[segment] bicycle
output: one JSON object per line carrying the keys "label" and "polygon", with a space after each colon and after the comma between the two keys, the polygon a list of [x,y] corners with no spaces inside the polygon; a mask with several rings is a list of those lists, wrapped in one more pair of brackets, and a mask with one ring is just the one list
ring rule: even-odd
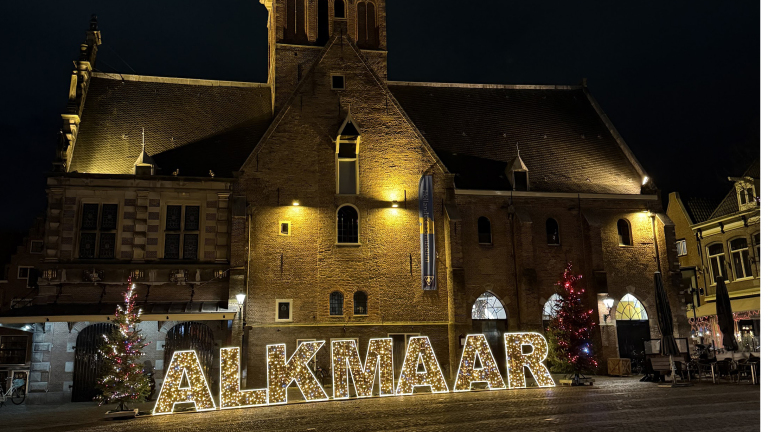
{"label": "bicycle", "polygon": [[0,391],[0,407],[2,407],[9,398],[13,404],[18,405],[24,402],[26,396],[24,388],[25,380],[23,379],[14,379],[11,384],[11,388],[7,391]]}

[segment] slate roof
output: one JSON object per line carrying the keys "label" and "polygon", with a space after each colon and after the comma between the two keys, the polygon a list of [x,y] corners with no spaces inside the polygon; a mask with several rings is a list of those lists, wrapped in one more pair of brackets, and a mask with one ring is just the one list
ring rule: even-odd
{"label": "slate roof", "polygon": [[[726,216],[735,213],[739,211],[738,197],[735,185],[734,185],[724,199],[720,203],[710,216],[710,219],[714,219]],[[742,176],[743,177],[751,177],[754,179],[759,179],[760,175],[760,166],[759,160],[752,163]]]}
{"label": "slate roof", "polygon": [[714,203],[708,199],[693,197],[684,203],[693,222],[695,224],[706,221],[713,212],[716,207]]}
{"label": "slate roof", "polygon": [[[519,145],[521,158],[529,169],[530,190],[535,191],[635,194],[640,192],[640,176],[591,103],[582,87],[547,87],[450,85],[389,82],[389,89],[435,151],[442,155],[470,156],[488,161],[503,162],[502,167],[516,156],[515,143]],[[476,189],[509,190],[508,181],[505,189],[496,180],[497,176],[486,173],[485,169],[495,164],[476,160],[464,162],[443,160],[450,170],[458,174],[457,179],[477,178],[470,183]],[[487,178],[489,183],[483,183],[480,178]]]}
{"label": "slate roof", "polygon": [[239,169],[272,121],[271,93],[268,85],[262,84],[143,77],[96,73],[92,78],[86,100],[69,171],[110,174],[132,174],[134,162],[141,152],[141,129],[145,129],[147,153],[155,160],[163,175],[169,175],[178,168],[183,176],[208,176],[211,169],[219,177],[232,177],[232,172]]}

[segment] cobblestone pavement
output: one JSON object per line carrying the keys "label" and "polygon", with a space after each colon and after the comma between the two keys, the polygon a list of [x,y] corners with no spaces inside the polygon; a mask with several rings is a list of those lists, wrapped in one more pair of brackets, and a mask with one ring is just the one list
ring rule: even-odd
{"label": "cobblestone pavement", "polygon": [[[6,406],[0,409],[0,431],[61,431],[76,430],[99,431],[182,431],[215,430],[220,432],[237,431],[479,431],[485,432],[518,430],[531,431],[583,431],[587,430],[656,431],[707,430],[759,431],[759,385],[720,383],[698,383],[688,388],[661,388],[656,384],[639,382],[637,378],[598,378],[596,387],[511,390],[440,394],[418,394],[411,396],[296,404],[140,418],[126,421],[108,421],[101,418],[104,408],[88,404],[68,404],[57,406]],[[151,404],[144,404],[141,409],[151,410]]]}

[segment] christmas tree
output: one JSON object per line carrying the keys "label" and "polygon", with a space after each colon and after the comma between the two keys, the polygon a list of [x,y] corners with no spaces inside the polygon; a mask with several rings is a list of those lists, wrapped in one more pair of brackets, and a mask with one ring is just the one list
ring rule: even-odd
{"label": "christmas tree", "polygon": [[593,309],[588,308],[584,296],[585,290],[581,286],[582,276],[574,273],[572,267],[572,263],[569,262],[561,276],[560,280],[557,284],[560,297],[557,301],[557,313],[549,323],[548,331],[550,342],[550,353],[549,358],[553,371],[574,374],[577,380],[582,373],[595,370],[597,366],[592,341],[592,335],[596,324],[592,319]]}
{"label": "christmas tree", "polygon": [[144,354],[142,349],[148,345],[138,328],[142,311],[136,307],[135,285],[131,284],[129,279],[129,284],[124,296],[124,304],[117,306],[113,322],[117,327],[108,335],[104,335],[105,342],[100,349],[103,360],[102,374],[96,385],[103,393],[96,398],[101,404],[118,402],[117,411],[127,410],[127,402],[141,402],[145,401],[150,392],[150,384],[148,376],[144,374],[141,358]]}

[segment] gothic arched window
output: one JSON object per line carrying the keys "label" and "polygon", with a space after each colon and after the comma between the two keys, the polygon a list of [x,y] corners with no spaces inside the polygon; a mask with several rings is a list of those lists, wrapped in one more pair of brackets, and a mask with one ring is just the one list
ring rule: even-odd
{"label": "gothic arched window", "polygon": [[335,0],[334,3],[334,18],[346,18],[346,4],[345,0]]}
{"label": "gothic arched window", "polygon": [[370,1],[362,1],[357,4],[357,40],[359,48],[368,49],[379,49],[379,44],[378,28],[376,25],[376,6],[374,2]]}
{"label": "gothic arched window", "polygon": [[358,213],[356,209],[349,205],[347,205],[340,208],[337,213],[337,243],[350,243],[354,244],[359,243],[358,228]]}
{"label": "gothic arched window", "polygon": [[559,228],[557,221],[551,218],[546,220],[546,225],[547,245],[560,245]]}
{"label": "gothic arched window", "polygon": [[330,13],[328,0],[319,0],[317,7],[317,34],[316,45],[323,46],[328,42],[330,33],[329,16]]}
{"label": "gothic arched window", "polygon": [[306,0],[286,0],[286,19],[284,37],[284,41],[294,43],[307,43],[306,28]]}
{"label": "gothic arched window", "polygon": [[629,223],[626,219],[619,219],[617,223],[617,229],[619,237],[619,244],[627,246],[632,245],[631,227]]}

